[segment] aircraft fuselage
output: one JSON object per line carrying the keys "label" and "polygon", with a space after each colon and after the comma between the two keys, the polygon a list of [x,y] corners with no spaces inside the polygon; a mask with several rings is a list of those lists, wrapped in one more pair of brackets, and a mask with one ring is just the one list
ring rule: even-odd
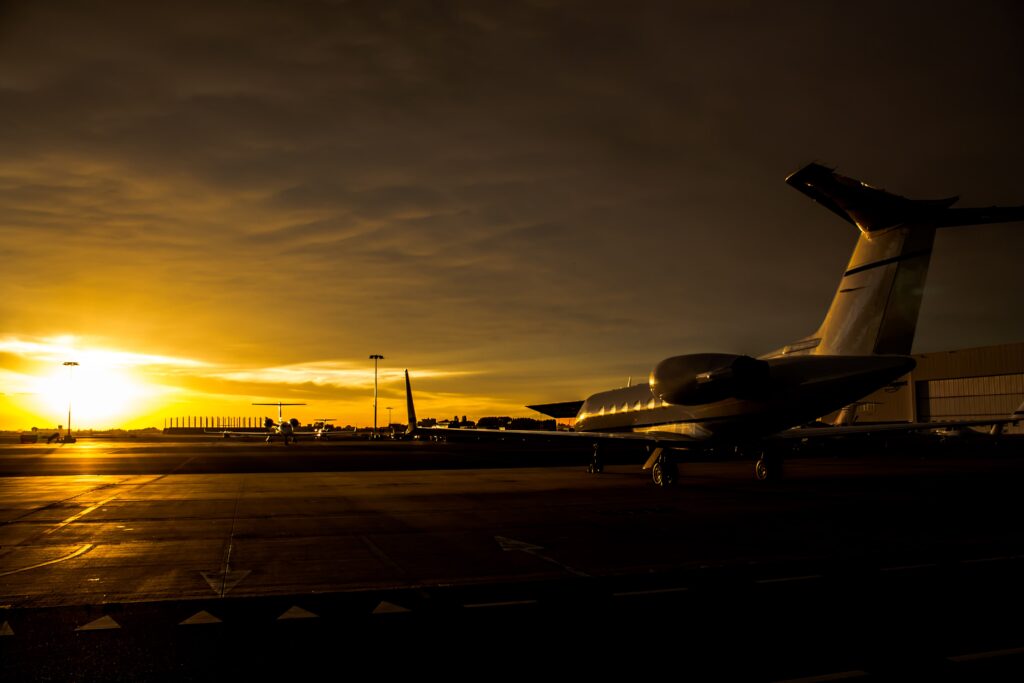
{"label": "aircraft fuselage", "polygon": [[914,368],[915,360],[906,356],[811,356],[807,355],[762,359],[767,371],[759,386],[753,390],[715,400],[689,405],[667,401],[661,389],[666,382],[641,384],[594,394],[585,400],[577,416],[575,427],[576,431],[615,432],[623,431],[682,434],[698,440],[729,441],[745,441],[772,434],[784,429],[807,422],[851,403],[905,374]]}

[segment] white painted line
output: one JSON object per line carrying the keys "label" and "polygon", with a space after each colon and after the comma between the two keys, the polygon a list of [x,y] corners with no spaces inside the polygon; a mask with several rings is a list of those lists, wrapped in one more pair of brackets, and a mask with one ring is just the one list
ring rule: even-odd
{"label": "white painted line", "polygon": [[112,500],[118,496],[115,495],[101,501],[64,520],[51,528],[43,532],[43,535],[51,534],[70,524]]}
{"label": "white painted line", "polygon": [[222,597],[229,592],[250,574],[252,570],[233,570],[235,571],[200,572],[201,576],[206,580],[212,590]]}
{"label": "white painted line", "polygon": [[523,551],[525,552],[539,550],[543,550],[543,547],[525,542],[512,539],[500,536],[495,536],[494,538],[498,543],[502,550],[507,552],[514,551]]}
{"label": "white painted line", "polygon": [[776,681],[776,683],[811,683],[840,680],[859,678],[868,676],[867,672],[859,670],[850,670],[852,671],[837,672],[835,673],[796,679],[788,679],[781,681]]}
{"label": "white painted line", "polygon": [[197,613],[185,620],[179,623],[179,625],[191,625],[204,624],[221,623],[221,620],[208,612],[204,610]]}
{"label": "white painted line", "polygon": [[947,657],[947,660],[953,662],[962,662],[987,659],[1024,654],[1024,646],[1015,648],[960,655]]}
{"label": "white painted line", "polygon": [[589,575],[565,564],[545,554],[538,552],[544,549],[543,547],[525,542],[500,536],[494,536],[502,550],[507,552],[518,551],[526,553],[557,566],[571,574],[582,577],[589,578]]}
{"label": "white painted line", "polygon": [[885,572],[896,571],[906,571],[918,569],[937,567],[938,563],[925,563],[923,564],[908,565],[887,567],[882,568],[879,570]]}
{"label": "white painted line", "polygon": [[69,554],[52,560],[21,568],[0,573],[0,577],[6,576],[25,571],[65,561],[81,555],[87,552],[94,547],[94,544],[86,544]]}
{"label": "white painted line", "polygon": [[13,636],[14,632],[8,621],[4,621],[2,625],[0,625],[0,636]]}
{"label": "white painted line", "polygon": [[649,590],[616,592],[612,594],[615,597],[627,597],[676,593],[688,591],[689,587],[674,587],[676,588],[653,589]]}
{"label": "white painted line", "polygon": [[122,627],[113,618],[107,615],[74,629],[77,631],[104,630],[113,629],[119,629]]}
{"label": "white painted line", "polygon": [[480,603],[472,603],[463,605],[466,608],[482,608],[499,607],[538,604],[538,600],[529,600],[507,601],[498,602]]}
{"label": "white painted line", "polygon": [[318,615],[302,608],[296,605],[294,605],[277,618],[279,620],[300,619],[318,618]]}
{"label": "white painted line", "polygon": [[822,575],[808,575],[785,577],[779,578],[755,580],[755,584],[767,584],[789,582],[793,582],[819,579],[823,578]]}
{"label": "white painted line", "polygon": [[965,564],[970,564],[983,563],[1005,561],[1011,559],[1011,558],[1003,556],[994,557],[971,559],[960,560],[960,563]]}

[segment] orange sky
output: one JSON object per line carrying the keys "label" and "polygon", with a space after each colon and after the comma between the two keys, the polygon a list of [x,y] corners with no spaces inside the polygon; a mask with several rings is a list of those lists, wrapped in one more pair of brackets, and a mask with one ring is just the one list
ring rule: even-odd
{"label": "orange sky", "polygon": [[[0,365],[0,430],[66,422],[65,359],[81,362],[73,387],[82,427],[159,426],[172,415],[251,415],[251,401],[305,401],[298,418],[330,417],[359,426],[372,424],[372,353],[382,353],[380,403],[405,420],[400,370],[410,368],[423,416],[531,415],[525,404],[571,400],[645,376],[662,357],[691,352],[762,353],[816,329],[856,239],[853,229],[783,184],[784,176],[812,160],[836,165],[842,173],[911,197],[962,196],[962,206],[1023,204],[1024,42],[1019,40],[1023,10],[1010,2],[920,8],[886,3],[777,3],[663,2],[383,3],[355,0],[344,3],[3,3],[0,14]],[[924,352],[1024,339],[1018,284],[1024,231],[1014,224],[939,233],[915,345]]]}

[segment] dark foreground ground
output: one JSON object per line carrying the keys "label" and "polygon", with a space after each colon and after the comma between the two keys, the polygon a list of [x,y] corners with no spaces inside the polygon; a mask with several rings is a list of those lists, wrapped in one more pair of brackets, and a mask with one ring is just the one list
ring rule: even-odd
{"label": "dark foreground ground", "polygon": [[471,678],[618,676],[670,676],[693,680],[1020,680],[1024,672],[1024,497],[1019,492],[1024,466],[1020,448],[934,452],[912,447],[860,455],[826,453],[788,460],[785,480],[768,485],[753,481],[746,460],[684,464],[681,484],[657,490],[629,454],[617,454],[601,476],[583,473],[587,453],[467,444],[377,443],[301,444],[296,447],[214,442],[136,444],[83,441],[70,447],[0,446],[0,680],[205,680],[341,678],[403,675]]}

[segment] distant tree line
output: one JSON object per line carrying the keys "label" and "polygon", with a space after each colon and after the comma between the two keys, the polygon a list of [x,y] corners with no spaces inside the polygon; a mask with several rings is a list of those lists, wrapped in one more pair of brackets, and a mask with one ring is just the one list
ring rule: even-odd
{"label": "distant tree line", "polygon": [[546,419],[542,420],[526,417],[491,416],[493,417],[483,417],[476,421],[477,427],[483,429],[512,429],[516,430],[553,431],[557,428],[555,419]]}

